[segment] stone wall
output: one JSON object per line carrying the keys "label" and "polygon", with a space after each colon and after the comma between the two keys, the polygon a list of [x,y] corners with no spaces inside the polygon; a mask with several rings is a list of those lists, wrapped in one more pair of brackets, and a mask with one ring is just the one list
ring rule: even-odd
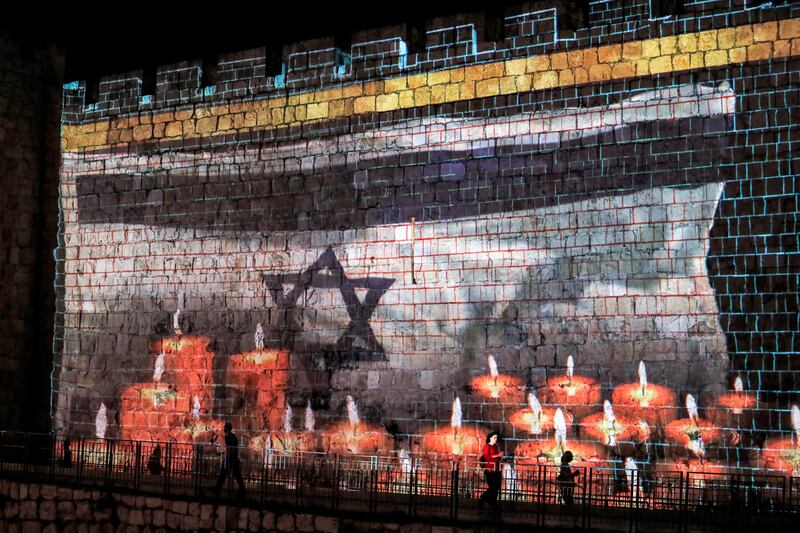
{"label": "stone wall", "polygon": [[[670,417],[681,416],[684,394],[693,393],[706,407],[738,377],[779,415],[731,430],[780,431],[788,427],[788,404],[794,394],[798,314],[794,137],[796,95],[789,89],[798,73],[800,5],[735,1],[684,2],[681,11],[667,10],[668,3],[608,1],[573,10],[570,2],[543,3],[502,17],[503,35],[487,41],[488,20],[461,17],[430,22],[414,47],[410,28],[389,28],[355,36],[350,51],[323,40],[286,46],[280,72],[267,72],[265,51],[256,50],[219,58],[214,85],[202,86],[201,64],[192,61],[159,69],[154,94],[142,94],[140,72],[102,79],[94,102],[86,101],[86,86],[79,81],[64,88],[61,185],[65,271],[63,321],[57,324],[56,429],[75,435],[94,435],[101,411],[105,436],[138,437],[181,427],[181,439],[191,439],[213,419],[230,418],[247,442],[282,427],[287,403],[297,413],[310,404],[322,429],[345,417],[347,396],[355,397],[362,420],[391,432],[397,446],[416,449],[421,432],[450,422],[454,397],[461,399],[464,422],[503,430],[512,444],[530,436],[508,422],[529,391],[548,399],[547,380],[564,373],[569,354],[574,356],[576,374],[595,381],[603,393],[584,402],[583,409],[597,410],[615,385],[636,381],[638,361],[646,362],[650,379],[679,393]],[[490,354],[510,386],[499,399],[483,397],[475,379],[487,374]]]}
{"label": "stone wall", "polygon": [[59,151],[58,147],[60,100],[60,78],[64,60],[58,51],[26,41],[17,35],[0,31],[0,188],[3,192],[0,202],[0,345],[0,427],[44,431],[50,427],[48,379],[52,366],[52,323],[55,297],[53,292],[54,264],[52,252],[56,245]]}
{"label": "stone wall", "polygon": [[75,489],[55,485],[14,482],[0,479],[0,529],[7,533],[152,532],[178,531],[253,532],[265,531],[334,533],[338,531],[369,531],[375,528],[390,531],[431,531],[431,526],[372,523],[364,521],[286,511],[257,509],[238,506],[192,502],[185,500],[146,496],[139,496],[85,489]]}

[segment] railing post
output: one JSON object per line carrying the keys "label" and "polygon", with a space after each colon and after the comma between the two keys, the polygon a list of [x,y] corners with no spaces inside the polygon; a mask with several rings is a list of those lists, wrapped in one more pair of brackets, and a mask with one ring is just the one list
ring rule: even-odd
{"label": "railing post", "polygon": [[113,453],[114,441],[110,440],[105,440],[106,444],[105,450],[104,473],[104,483],[107,488],[111,485],[111,473],[113,466]]}
{"label": "railing post", "polygon": [[165,443],[164,465],[163,488],[163,494],[168,496],[170,488],[170,478],[172,447],[172,443]]}
{"label": "railing post", "polygon": [[265,478],[266,482],[263,490],[264,492],[264,496],[265,502],[270,496],[270,485],[275,477],[274,464],[273,466],[274,458],[274,454],[271,448],[268,452],[269,454],[269,459],[265,458]]}
{"label": "railing post", "polygon": [[198,498],[201,496],[201,471],[202,449],[202,444],[197,443],[193,445],[193,467],[192,472],[194,483],[194,487],[195,497]]}
{"label": "railing post", "polygon": [[260,493],[259,499],[262,506],[266,503],[267,479],[268,471],[267,473],[268,466],[265,461],[262,465],[261,471],[260,484],[261,484],[259,493]]}
{"label": "railing post", "polygon": [[686,516],[688,511],[689,479],[689,472],[686,471],[685,478],[683,472],[681,472],[681,487],[679,499],[680,509],[681,526],[680,530],[683,531],[686,529]]}
{"label": "railing post", "polygon": [[[458,504],[459,482],[459,470],[457,462],[451,462],[451,497],[450,516],[451,520],[457,520],[458,514]],[[498,495],[498,506],[499,504],[499,493]]]}
{"label": "railing post", "polygon": [[542,502],[543,494],[543,481],[542,477],[544,464],[536,464],[536,494],[535,498],[536,502],[536,525],[541,526],[543,525],[543,500]]}
{"label": "railing post", "polygon": [[408,493],[409,491],[408,508],[408,515],[413,517],[414,513],[414,502],[416,494],[417,486],[417,481],[418,459],[415,459],[412,465],[411,470],[408,474],[409,478],[409,486]]}
{"label": "railing post", "polygon": [[[740,505],[739,496],[741,489],[741,476],[734,474],[729,475],[728,500],[726,507],[728,509],[727,518],[727,526],[728,530],[734,530],[734,516],[737,512],[734,512],[734,505]],[[714,503],[719,503],[719,495]]]}
{"label": "railing post", "polygon": [[633,511],[632,518],[633,520],[632,531],[638,531],[639,507],[640,503],[639,494],[639,488],[640,482],[639,471],[635,470],[632,474],[632,479],[633,487],[630,488],[632,494],[633,504]]}
{"label": "railing post", "polygon": [[85,459],[85,449],[84,451],[85,443],[83,437],[79,437],[78,444],[78,452],[77,457],[78,461],[77,478],[77,483],[80,484],[82,483],[83,475],[83,471]]}
{"label": "railing post", "polygon": [[141,441],[136,441],[135,446],[134,479],[134,488],[139,491],[141,479],[142,462],[141,457]]}
{"label": "railing post", "polygon": [[334,465],[333,488],[333,509],[337,511],[339,507],[340,469],[340,464],[339,460],[340,458],[337,453],[334,457]]}
{"label": "railing post", "polygon": [[373,513],[377,510],[377,468],[378,458],[373,455],[370,459],[370,465],[368,489],[369,494],[368,507],[370,512]]}
{"label": "railing post", "polygon": [[787,512],[788,507],[787,502],[787,487],[786,478],[782,476],[781,480],[782,484],[781,499],[781,507],[780,512],[783,513]]}
{"label": "railing post", "polygon": [[295,485],[295,501],[296,505],[300,505],[301,499],[302,498],[301,491],[301,460],[295,456],[295,468],[294,472],[295,480],[294,487]]}
{"label": "railing post", "polygon": [[592,474],[592,467],[584,469],[582,477],[582,519],[581,523],[583,528],[588,528],[588,510],[591,503],[590,493],[591,489],[590,478]]}

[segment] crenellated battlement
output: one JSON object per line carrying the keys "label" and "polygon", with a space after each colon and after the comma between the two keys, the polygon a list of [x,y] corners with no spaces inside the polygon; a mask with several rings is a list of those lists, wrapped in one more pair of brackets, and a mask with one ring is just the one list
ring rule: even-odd
{"label": "crenellated battlement", "polygon": [[352,35],[324,37],[285,45],[278,51],[264,47],[206,58],[196,58],[158,67],[153,72],[138,70],[104,77],[91,82],[75,81],[64,86],[62,122],[79,123],[140,112],[247,98],[277,97],[314,90],[493,61],[505,60],[533,55],[725,27],[762,22],[795,16],[800,13],[800,8],[785,1],[733,0],[552,0],[532,2],[495,12],[470,13],[356,32]]}

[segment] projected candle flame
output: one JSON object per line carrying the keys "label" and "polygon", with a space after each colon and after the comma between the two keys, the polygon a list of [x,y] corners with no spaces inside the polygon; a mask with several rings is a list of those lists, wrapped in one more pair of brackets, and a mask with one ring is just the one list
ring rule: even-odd
{"label": "projected candle flame", "polygon": [[625,461],[625,471],[628,484],[628,489],[633,490],[635,484],[637,479],[637,475],[638,467],[632,457],[627,457]]}
{"label": "projected candle flame", "polygon": [[179,307],[174,314],[173,317],[173,328],[174,332],[177,336],[182,334],[182,330],[180,324],[181,313],[181,309]]}
{"label": "projected candle flame", "polygon": [[289,433],[293,430],[292,425],[293,410],[288,402],[285,407],[283,420],[283,424],[284,432]]}
{"label": "projected candle flame", "polygon": [[685,403],[689,418],[694,422],[697,423],[698,417],[699,417],[697,404],[693,395],[687,394]]}
{"label": "projected candle flame", "polygon": [[493,378],[497,378],[499,374],[497,364],[495,359],[492,355],[488,355],[488,363],[490,374]]}
{"label": "projected candle flame", "polygon": [[568,355],[566,367],[567,367],[566,373],[568,378],[568,380],[570,383],[574,373],[574,359],[572,355]]}
{"label": "projected candle flame", "polygon": [[611,402],[607,400],[605,400],[603,405],[604,415],[605,421],[612,425],[616,420]]}
{"label": "projected candle flame", "polygon": [[265,337],[262,324],[259,322],[256,326],[256,331],[254,336],[255,348],[258,350],[263,350],[265,346],[264,341]]}
{"label": "projected candle flame", "polygon": [[567,431],[565,418],[562,409],[558,408],[555,413],[553,418],[556,444],[563,449],[566,444],[567,438]]}
{"label": "projected candle flame", "polygon": [[528,394],[528,401],[532,414],[530,418],[530,432],[536,434],[541,433],[541,423],[542,407],[535,394],[532,392]]}
{"label": "projected candle flame", "polygon": [[647,375],[644,361],[640,361],[638,368],[638,373],[640,388],[640,392],[644,401],[645,396],[646,398],[647,385],[648,387]]}
{"label": "projected candle flame", "polygon": [[165,369],[165,353],[162,348],[162,350],[156,359],[153,377],[153,379],[156,383],[160,382],[162,376]]}
{"label": "projected candle flame", "polygon": [[104,439],[105,437],[108,422],[107,417],[107,409],[104,403],[101,402],[98,412],[95,419],[95,431],[96,437],[100,439]]}
{"label": "projected candle flame", "polygon": [[607,440],[606,444],[610,446],[616,445],[616,437],[619,431],[619,429],[616,424],[616,419],[611,402],[605,399],[603,406],[604,418],[605,424],[604,431]]}
{"label": "projected candle flame", "polygon": [[451,419],[451,427],[455,430],[461,428],[462,424],[462,409],[460,400],[457,396],[453,401],[453,405]]}
{"label": "projected candle flame", "polygon": [[310,400],[308,400],[305,411],[305,430],[308,432],[313,432],[315,429],[315,417]]}
{"label": "projected candle flame", "polygon": [[192,418],[196,420],[200,418],[201,404],[197,395],[194,395],[193,398],[192,414]]}
{"label": "projected candle flame", "polygon": [[346,399],[347,405],[347,412],[349,424],[354,428],[359,424],[359,418],[356,403],[351,395],[347,395]]}

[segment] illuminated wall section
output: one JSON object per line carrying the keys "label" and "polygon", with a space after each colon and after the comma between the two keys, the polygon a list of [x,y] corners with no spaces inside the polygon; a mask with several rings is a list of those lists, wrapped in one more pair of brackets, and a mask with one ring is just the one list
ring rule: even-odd
{"label": "illuminated wall section", "polygon": [[592,1],[583,21],[565,26],[564,5],[505,17],[505,41],[479,42],[465,25],[428,25],[426,48],[411,55],[391,29],[358,38],[343,63],[340,51],[315,43],[286,48],[287,71],[273,77],[247,77],[265,58],[257,50],[219,59],[216,86],[200,88],[198,66],[190,62],[160,69],[156,95],[142,95],[136,74],[101,81],[98,102],[87,103],[80,82],[66,87],[62,135],[63,301],[54,384],[55,429],[74,435],[204,442],[229,419],[251,446],[348,452],[471,452],[487,429],[502,430],[508,451],[529,459],[548,460],[559,418],[581,459],[656,461],[705,458],[728,465],[789,469],[780,452],[749,452],[790,434],[797,321],[796,193],[792,156],[795,95],[789,89],[800,51],[800,21],[794,5],[758,9],[688,2],[683,15],[657,19],[647,5]]}

